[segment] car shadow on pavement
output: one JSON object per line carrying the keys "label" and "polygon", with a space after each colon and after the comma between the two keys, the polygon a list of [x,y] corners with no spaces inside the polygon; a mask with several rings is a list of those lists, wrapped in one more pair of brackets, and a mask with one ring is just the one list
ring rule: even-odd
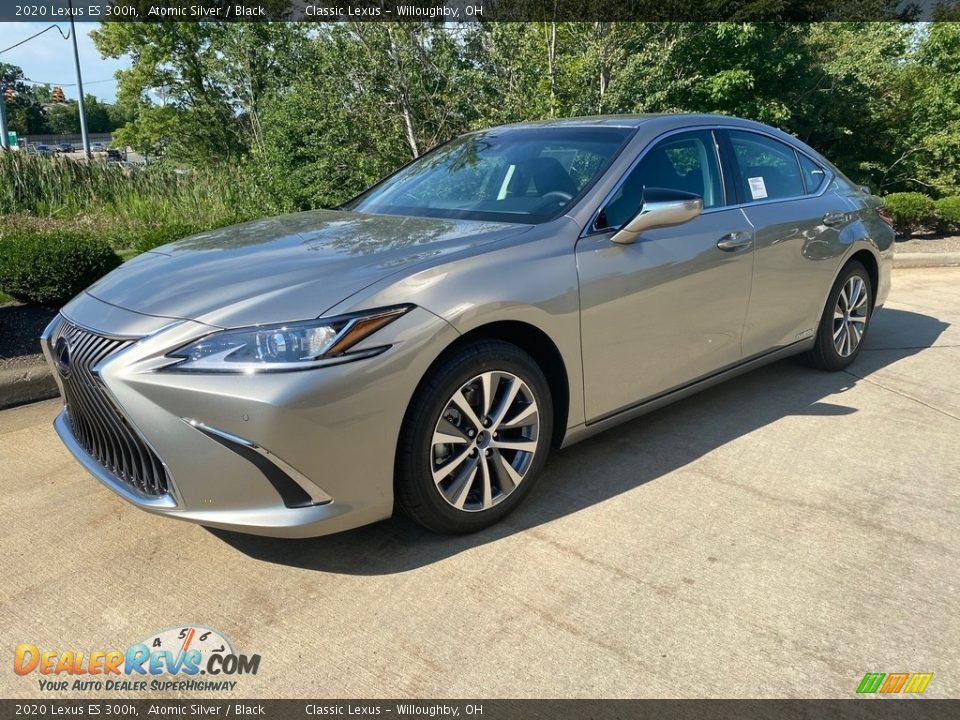
{"label": "car shadow on pavement", "polygon": [[553,452],[535,488],[518,509],[498,525],[468,536],[442,536],[429,532],[402,515],[369,526],[331,536],[299,540],[274,539],[210,529],[214,535],[246,555],[267,562],[332,573],[359,575],[380,575],[408,571],[555,520],[644,485],[690,463],[733,440],[786,416],[832,416],[856,413],[856,409],[837,403],[835,398],[872,373],[933,345],[950,324],[922,314],[887,308],[876,314],[863,352],[849,372],[826,373],[810,369],[792,359],[772,364],[605,432],[569,448]]}

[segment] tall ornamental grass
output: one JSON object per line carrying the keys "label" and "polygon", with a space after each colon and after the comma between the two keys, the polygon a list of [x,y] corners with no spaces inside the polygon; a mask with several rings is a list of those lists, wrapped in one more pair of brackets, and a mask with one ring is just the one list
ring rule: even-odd
{"label": "tall ornamental grass", "polygon": [[184,170],[158,165],[141,168],[95,161],[87,162],[57,157],[41,157],[12,152],[0,153],[0,235],[6,230],[46,232],[74,230],[93,233],[119,251],[140,251],[190,234],[271,214],[255,184],[242,167],[217,166],[201,169]]}

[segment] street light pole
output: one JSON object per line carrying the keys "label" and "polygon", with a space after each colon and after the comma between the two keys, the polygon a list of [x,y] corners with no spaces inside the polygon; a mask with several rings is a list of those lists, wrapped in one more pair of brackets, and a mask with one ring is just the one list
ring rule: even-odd
{"label": "street light pole", "polygon": [[4,88],[3,96],[0,96],[0,149],[4,150],[9,149],[9,145],[6,112],[6,93]]}
{"label": "street light pole", "polygon": [[73,14],[72,0],[68,0],[68,4],[70,12],[70,25],[76,71],[78,94],[78,107],[84,153],[87,159],[91,159],[91,151],[85,113],[84,95],[76,32]]}

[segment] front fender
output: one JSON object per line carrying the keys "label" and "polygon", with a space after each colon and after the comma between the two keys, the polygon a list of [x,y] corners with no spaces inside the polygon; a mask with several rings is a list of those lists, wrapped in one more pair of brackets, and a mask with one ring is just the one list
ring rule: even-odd
{"label": "front fender", "polygon": [[584,412],[580,328],[579,290],[574,245],[580,228],[569,218],[562,218],[550,224],[536,227],[519,237],[503,241],[470,256],[422,269],[405,277],[381,284],[331,310],[331,314],[368,307],[386,306],[396,303],[413,303],[444,319],[461,335],[490,324],[505,321],[524,323],[536,328],[550,338],[560,353],[567,374],[569,400],[567,427],[584,423]]}

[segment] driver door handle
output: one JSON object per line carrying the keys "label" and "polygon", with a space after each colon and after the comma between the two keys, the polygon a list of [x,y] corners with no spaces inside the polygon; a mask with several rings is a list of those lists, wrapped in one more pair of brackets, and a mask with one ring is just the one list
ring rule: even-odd
{"label": "driver door handle", "polygon": [[719,249],[730,252],[740,250],[751,246],[753,241],[752,233],[743,231],[729,233],[720,238],[716,244]]}

